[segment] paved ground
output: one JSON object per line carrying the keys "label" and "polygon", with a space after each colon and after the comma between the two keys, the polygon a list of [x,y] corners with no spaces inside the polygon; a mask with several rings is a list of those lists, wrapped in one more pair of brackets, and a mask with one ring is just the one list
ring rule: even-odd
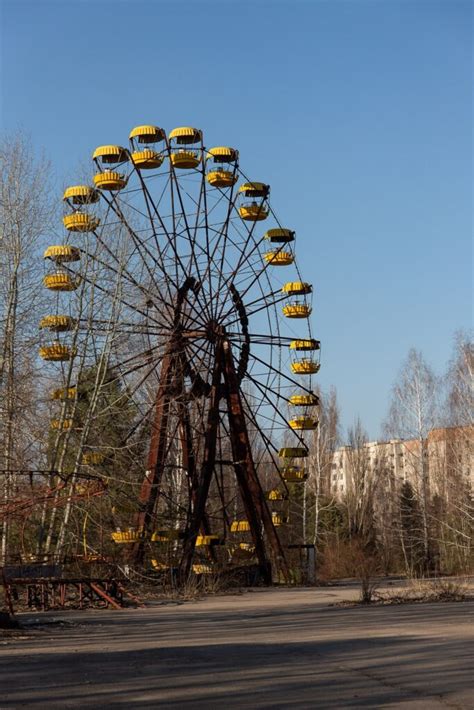
{"label": "paved ground", "polygon": [[156,605],[141,610],[50,613],[33,617],[53,622],[40,631],[25,632],[22,638],[0,640],[0,708],[32,708],[38,710],[77,708],[170,708],[175,709],[298,708],[407,708],[411,710],[435,710],[439,708],[474,708],[474,603],[410,604],[386,607],[334,607],[329,604],[354,594],[354,589],[253,590],[242,595],[216,597],[195,603]]}

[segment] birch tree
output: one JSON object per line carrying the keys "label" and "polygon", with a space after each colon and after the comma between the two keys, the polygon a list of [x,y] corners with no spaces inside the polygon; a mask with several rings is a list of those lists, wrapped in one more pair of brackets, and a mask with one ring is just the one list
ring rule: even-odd
{"label": "birch tree", "polygon": [[[50,184],[50,167],[47,160],[36,157],[32,146],[21,133],[5,137],[0,141],[0,463],[2,495],[6,504],[18,486],[15,471],[26,468],[36,456],[33,436],[36,406],[35,389],[38,302],[41,297],[41,281],[37,273],[39,255],[43,244],[43,238],[52,222],[53,211]],[[12,533],[9,517],[5,516],[1,523],[0,561],[5,564],[9,550],[9,540]]]}

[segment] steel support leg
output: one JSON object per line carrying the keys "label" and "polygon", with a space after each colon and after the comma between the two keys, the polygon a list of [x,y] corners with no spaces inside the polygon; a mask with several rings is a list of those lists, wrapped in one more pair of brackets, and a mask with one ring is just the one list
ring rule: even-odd
{"label": "steel support leg", "polygon": [[287,579],[287,566],[283,550],[273,524],[271,516],[256,471],[246,424],[246,420],[239,389],[239,385],[234,365],[230,343],[225,339],[222,344],[224,365],[223,369],[225,382],[230,434],[235,471],[246,513],[250,526],[263,578],[266,584],[272,583],[271,565],[266,553],[263,536],[262,523],[268,541],[272,549],[275,562],[282,573]]}

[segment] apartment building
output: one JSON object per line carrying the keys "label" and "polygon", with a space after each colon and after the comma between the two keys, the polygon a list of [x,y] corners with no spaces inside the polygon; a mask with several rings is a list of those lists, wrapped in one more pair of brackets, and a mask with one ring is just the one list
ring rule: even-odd
{"label": "apartment building", "polygon": [[337,498],[342,498],[354,482],[354,476],[363,474],[369,479],[375,476],[383,478],[378,482],[382,490],[391,491],[398,488],[408,480],[416,489],[420,487],[423,474],[428,477],[431,493],[449,497],[451,485],[467,485],[474,494],[474,452],[473,439],[474,427],[452,427],[433,429],[422,444],[418,439],[410,440],[393,439],[388,441],[374,441],[365,443],[362,450],[356,450],[349,446],[341,446],[334,453],[329,483],[329,493]]}

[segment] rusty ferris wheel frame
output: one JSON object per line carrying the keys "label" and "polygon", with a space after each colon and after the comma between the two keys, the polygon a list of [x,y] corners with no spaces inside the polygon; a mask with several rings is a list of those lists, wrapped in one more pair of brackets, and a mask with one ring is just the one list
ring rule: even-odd
{"label": "rusty ferris wheel frame", "polygon": [[[183,126],[167,134],[157,126],[139,126],[131,131],[129,148],[115,145],[100,146],[94,153],[94,187],[78,185],[65,190],[67,240],[88,237],[79,248],[80,260],[99,265],[101,278],[82,272],[81,282],[115,303],[114,337],[121,342],[110,349],[109,365],[132,397],[147,391],[149,403],[139,423],[134,422],[133,431],[145,422],[149,436],[147,461],[135,514],[128,534],[115,533],[115,542],[127,542],[127,560],[137,565],[144,564],[153,537],[163,540],[173,531],[174,560],[181,579],[189,576],[200,542],[211,563],[222,562],[221,542],[228,540],[235,525],[248,532],[252,543],[244,543],[256,559],[264,582],[272,582],[272,564],[284,578],[288,570],[263,478],[277,481],[284,501],[288,496],[288,483],[305,481],[301,461],[308,451],[304,433],[317,425],[313,410],[318,401],[311,389],[311,377],[319,368],[319,361],[312,359],[311,351],[319,352],[319,342],[311,338],[308,322],[310,285],[302,281],[297,269],[292,281],[274,282],[278,267],[296,268],[293,247],[295,232],[280,225],[269,203],[269,185],[248,180],[239,167],[239,152],[229,147],[205,148],[201,130]],[[176,468],[176,450],[186,499],[178,505],[180,521],[167,520],[168,529],[157,531],[165,522],[160,506],[169,501],[169,477]],[[81,318],[71,318],[71,328],[56,329],[53,347],[69,348],[67,386],[75,375],[72,348],[59,341],[86,327]],[[71,259],[53,257],[51,277],[78,280]],[[282,314],[286,322],[305,323],[304,337],[281,334]],[[108,235],[118,232],[128,245],[120,257]],[[104,319],[88,319],[87,328],[104,337]],[[236,476],[232,498],[227,490],[230,470]],[[288,420],[287,404],[299,406],[298,415]],[[273,218],[274,226],[262,235],[261,222]],[[232,521],[231,509],[246,518],[239,523]],[[123,345],[122,333],[132,345],[132,355]],[[101,217],[94,212],[97,202],[103,207]],[[290,373],[282,366],[286,356]],[[215,501],[221,501],[217,515]]]}

